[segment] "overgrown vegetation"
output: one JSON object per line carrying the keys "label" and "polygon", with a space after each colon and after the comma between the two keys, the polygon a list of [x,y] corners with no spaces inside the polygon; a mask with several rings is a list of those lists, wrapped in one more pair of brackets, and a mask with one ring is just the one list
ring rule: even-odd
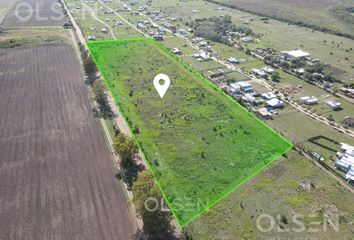
{"label": "overgrown vegetation", "polygon": [[[116,98],[127,121],[137,129],[136,136],[169,202],[171,208],[180,224],[184,225],[207,206],[221,198],[227,190],[231,189],[255,172],[262,168],[292,146],[264,126],[255,116],[250,116],[248,112],[209,85],[187,66],[176,62],[169,54],[160,48],[150,39],[139,40],[125,40],[106,42],[91,42],[89,46],[113,94]],[[168,74],[171,80],[171,86],[162,101],[152,85],[152,80],[160,71]]]}
{"label": "overgrown vegetation", "polygon": [[197,19],[189,24],[194,30],[194,36],[201,37],[213,41],[226,44],[228,41],[227,33],[232,32],[241,32],[247,34],[252,34],[252,30],[250,28],[243,26],[237,26],[231,21],[231,16],[227,15],[222,17],[214,17]]}

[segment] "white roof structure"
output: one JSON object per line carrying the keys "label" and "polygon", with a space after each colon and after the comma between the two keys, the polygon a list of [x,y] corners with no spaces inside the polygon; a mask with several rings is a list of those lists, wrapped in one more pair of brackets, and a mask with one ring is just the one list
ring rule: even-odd
{"label": "white roof structure", "polygon": [[230,90],[233,92],[240,92],[241,88],[240,87],[237,83],[234,83],[230,84]]}
{"label": "white roof structure", "polygon": [[341,105],[342,104],[333,100],[331,100],[326,102],[327,106],[333,109],[338,109],[342,107]]}
{"label": "white roof structure", "polygon": [[293,58],[298,58],[307,57],[311,55],[307,52],[300,50],[294,50],[290,51],[283,51],[281,52]]}
{"label": "white roof structure", "polygon": [[273,73],[274,71],[274,69],[270,67],[266,66],[267,67],[264,67],[261,69],[267,73]]}
{"label": "white roof structure", "polygon": [[261,94],[262,98],[267,99],[265,100],[269,100],[278,97],[272,92],[269,92]]}
{"label": "white roof structure", "polygon": [[354,146],[352,146],[348,144],[344,143],[340,143],[341,147],[341,150],[345,152],[345,153],[350,155],[354,157]]}
{"label": "white roof structure", "polygon": [[254,88],[251,86],[253,85],[247,82],[241,81],[237,83],[240,87],[241,89],[252,88]]}
{"label": "white roof structure", "polygon": [[318,99],[316,97],[312,96],[304,96],[306,97],[301,97],[300,100],[304,103],[308,105],[318,104],[316,103],[318,103]]}
{"label": "white roof structure", "polygon": [[252,95],[248,93],[244,95],[244,99],[249,102],[253,103],[254,102],[256,98]]}
{"label": "white roof structure", "polygon": [[253,72],[258,75],[262,77],[266,75],[266,72],[261,69],[252,69],[252,73]]}
{"label": "white roof structure", "polygon": [[347,173],[346,175],[346,179],[349,180],[354,181],[354,168],[350,168]]}
{"label": "white roof structure", "polygon": [[266,103],[269,107],[276,108],[280,108],[284,106],[284,102],[276,98],[274,98],[272,99],[267,101]]}

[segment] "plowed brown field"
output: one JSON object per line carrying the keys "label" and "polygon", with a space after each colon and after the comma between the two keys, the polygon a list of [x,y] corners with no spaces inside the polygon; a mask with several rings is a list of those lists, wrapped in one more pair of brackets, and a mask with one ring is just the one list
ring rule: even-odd
{"label": "plowed brown field", "polygon": [[84,240],[128,240],[134,232],[123,195],[114,177],[113,164],[97,123],[91,113],[80,65],[71,47],[63,44],[56,44],[12,49],[0,51],[0,240],[52,240],[56,239],[65,240],[77,239]]}

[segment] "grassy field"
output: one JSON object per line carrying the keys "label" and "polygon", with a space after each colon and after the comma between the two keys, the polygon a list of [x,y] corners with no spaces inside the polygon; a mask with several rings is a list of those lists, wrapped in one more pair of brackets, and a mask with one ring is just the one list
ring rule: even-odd
{"label": "grassy field", "polygon": [[289,0],[275,0],[269,1],[264,5],[264,1],[256,0],[218,0],[218,2],[230,4],[239,8],[271,16],[275,16],[282,19],[294,22],[304,22],[304,23],[318,26],[333,30],[338,32],[354,34],[354,18],[350,18],[350,12],[345,10],[348,7],[353,7],[353,2],[349,0],[314,0],[310,1],[302,0],[297,1]]}
{"label": "grassy field", "polygon": [[[321,239],[325,240],[338,239],[344,239],[349,240],[353,238],[354,217],[352,206],[353,194],[346,190],[328,175],[308,160],[294,151],[290,151],[287,155],[287,159],[277,161],[260,174],[234,192],[221,203],[210,210],[185,229],[190,232],[194,239],[212,240],[249,239]],[[339,223],[339,231],[334,230],[328,222]],[[293,220],[294,215],[300,218],[298,223]],[[301,230],[299,223],[305,226]],[[267,231],[261,231],[259,225]],[[274,224],[269,223],[273,218]]]}
{"label": "grassy field", "polygon": [[[289,149],[291,145],[268,128],[255,117],[206,82],[185,65],[179,63],[152,40],[140,40],[98,42],[89,44],[90,49],[94,56],[102,74],[136,135],[138,141],[145,154],[152,169],[179,224],[184,226],[203,211],[217,202],[226,194],[245,181]],[[159,73],[167,73],[171,80],[171,87],[162,101],[152,85],[152,79]]]}

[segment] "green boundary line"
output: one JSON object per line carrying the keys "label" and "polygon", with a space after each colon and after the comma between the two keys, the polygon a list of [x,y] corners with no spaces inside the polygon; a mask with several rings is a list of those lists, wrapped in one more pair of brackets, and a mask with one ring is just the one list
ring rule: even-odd
{"label": "green boundary line", "polygon": [[[99,71],[119,110],[131,133],[133,138],[137,145],[140,151],[145,159],[151,173],[173,215],[179,227],[182,228],[190,223],[207,211],[217,203],[226,197],[232,192],[248,181],[269,165],[291,149],[293,148],[293,145],[289,142],[281,135],[243,107],[236,101],[217,87],[204,77],[201,74],[180,58],[176,56],[160,43],[156,41],[151,38],[123,38],[125,39],[111,40],[105,40],[92,42],[88,42],[87,45],[89,51],[91,55],[94,60]],[[123,112],[122,108],[113,92],[111,87],[106,79],[105,75],[98,65],[98,61],[92,52],[90,46],[102,43],[111,42],[115,43],[118,42],[129,42],[131,41],[150,41],[176,60],[184,67],[191,72],[195,74],[203,81],[233,102],[239,107],[246,113],[264,126],[272,132],[278,137],[290,145],[284,152],[279,154],[271,160],[265,165],[261,167],[257,170],[251,175],[235,186],[228,189],[222,193],[221,197],[214,201],[207,207],[198,213],[188,221],[181,223],[175,212],[174,212],[172,203],[170,203],[155,174],[144,151],[143,150]]]}

